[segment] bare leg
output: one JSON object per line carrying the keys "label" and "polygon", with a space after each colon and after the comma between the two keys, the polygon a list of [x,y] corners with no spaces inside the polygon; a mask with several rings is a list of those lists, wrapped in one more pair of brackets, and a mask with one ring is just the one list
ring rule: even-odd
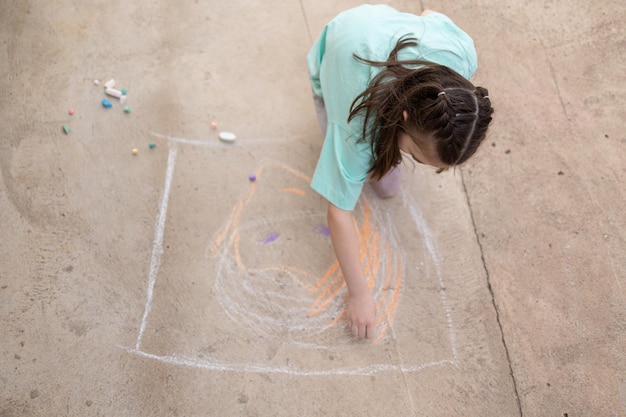
{"label": "bare leg", "polygon": [[392,197],[398,193],[401,186],[402,170],[400,165],[396,165],[379,180],[377,181],[372,181],[371,184],[373,188],[377,195],[381,198],[388,198]]}

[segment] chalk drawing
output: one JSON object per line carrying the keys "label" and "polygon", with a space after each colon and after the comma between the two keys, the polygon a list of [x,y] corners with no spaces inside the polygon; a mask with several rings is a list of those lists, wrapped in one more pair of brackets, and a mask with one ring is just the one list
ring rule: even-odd
{"label": "chalk drawing", "polygon": [[249,139],[232,143],[227,143],[227,144],[210,139],[190,139],[175,137],[168,135],[153,132],[151,135],[158,138],[164,139],[171,143],[175,143],[198,146],[219,148],[230,147],[236,148],[244,146],[263,145],[274,144],[284,142],[291,142],[296,139],[283,138],[263,139]]}
{"label": "chalk drawing", "polygon": [[168,158],[165,182],[155,228],[155,235],[152,252],[150,265],[147,294],[145,307],[136,343],[136,349],[140,349],[141,342],[152,304],[154,289],[163,251],[162,245],[163,241],[168,204],[177,153],[177,148],[176,143],[170,142],[169,147]]}
{"label": "chalk drawing", "polygon": [[[222,227],[213,234],[207,249],[208,256],[216,262],[214,285],[216,296],[226,315],[237,323],[246,325],[250,331],[260,332],[266,337],[283,337],[276,340],[280,345],[284,342],[305,350],[325,349],[336,350],[342,342],[346,348],[354,345],[354,340],[345,329],[346,286],[337,262],[332,258],[326,267],[309,268],[304,261],[291,265],[281,262],[277,253],[267,252],[271,255],[269,264],[264,257],[251,255],[250,241],[270,251],[287,242],[306,242],[315,236],[328,242],[328,230],[324,223],[326,211],[306,209],[309,177],[279,161],[266,161],[256,170],[257,181],[249,183],[243,196],[232,209]],[[149,321],[163,251],[162,247],[168,206],[177,156],[177,146],[234,146],[219,144],[213,145],[203,140],[192,140],[154,133],[155,137],[166,139],[169,144],[165,181],[158,210],[146,294],[146,302],[134,348],[119,346],[129,353],[172,365],[219,371],[273,373],[305,376],[326,375],[369,375],[380,372],[418,372],[427,368],[459,364],[452,315],[446,296],[441,264],[432,235],[415,200],[403,190],[402,201],[423,241],[436,273],[440,299],[446,320],[452,351],[440,359],[418,363],[370,363],[362,365],[327,369],[307,369],[258,363],[202,359],[174,353],[160,356],[142,349],[142,340]],[[395,229],[391,216],[379,214],[375,202],[362,197],[354,212],[360,245],[360,259],[378,308],[377,322],[378,336],[375,343],[383,341],[396,342],[393,325],[407,274],[413,276],[416,272],[405,268],[405,258],[397,241]],[[250,217],[246,213],[265,174],[275,169],[301,182],[280,188],[280,193],[293,199],[302,199],[304,204],[294,204],[292,211],[261,219]],[[283,236],[283,230],[293,230],[296,223],[304,224],[309,234],[301,238]],[[239,143],[263,145],[277,142],[270,140],[248,140]]]}
{"label": "chalk drawing", "polygon": [[281,235],[277,232],[271,232],[264,238],[259,241],[264,244],[268,244],[273,242],[277,240],[280,236]]}
{"label": "chalk drawing", "polygon": [[313,229],[314,232],[325,236],[328,237],[330,237],[330,232],[328,228],[329,227],[324,224],[317,224]]}
{"label": "chalk drawing", "polygon": [[[318,261],[308,266],[302,259],[317,248],[310,246],[311,235],[293,236],[288,252],[292,258],[298,252],[303,253],[298,264],[285,264],[284,255],[273,256],[272,252],[264,252],[264,256],[273,258],[263,266],[250,265],[246,260],[245,232],[257,229],[261,223],[257,218],[248,222],[244,220],[246,211],[253,211],[257,190],[264,182],[265,172],[269,170],[280,171],[280,177],[290,176],[302,182],[301,188],[281,188],[278,193],[289,193],[291,199],[287,209],[308,206],[294,200],[313,192],[308,186],[311,178],[284,164],[274,161],[262,164],[256,172],[257,181],[249,183],[247,192],[235,206],[226,225],[217,232],[208,250],[218,263],[215,285],[216,294],[225,311],[235,322],[248,324],[250,331],[268,335],[284,334],[292,342],[316,344],[320,334],[339,325],[343,334],[346,309],[347,288],[337,260],[330,262],[320,277]],[[387,231],[394,230],[390,225],[380,228],[368,199],[362,198],[356,210],[357,217],[361,219],[356,226],[360,243],[360,258],[364,273],[377,304],[378,313],[376,324],[378,336],[375,342],[380,342],[393,322],[401,292],[404,276],[403,258],[394,248],[398,246]],[[313,227],[303,227],[305,232],[314,228],[315,222],[326,217],[326,210],[313,212],[303,209],[294,213],[289,211],[282,215],[266,217],[261,221],[265,228],[288,230],[297,229],[299,223],[310,223]],[[273,232],[258,240],[266,244],[278,240],[279,232]],[[331,337],[335,342],[351,340],[336,334]],[[247,252],[260,253],[253,245]],[[266,188],[263,194],[269,194]]]}
{"label": "chalk drawing", "polygon": [[434,264],[439,286],[439,291],[446,315],[447,325],[451,341],[453,362],[458,364],[458,358],[455,333],[451,316],[451,310],[449,306],[445,292],[445,285],[441,269],[439,256],[435,248],[431,232],[417,207],[413,198],[402,188],[401,193],[404,206],[408,209],[414,222],[421,234],[431,259]]}
{"label": "chalk drawing", "polygon": [[419,372],[430,368],[446,366],[457,366],[456,361],[445,359],[438,361],[434,361],[412,366],[404,366],[389,364],[374,364],[358,367],[342,367],[329,370],[303,370],[285,366],[273,366],[238,363],[223,363],[212,361],[201,360],[194,358],[175,355],[157,355],[121,346],[117,346],[129,353],[142,357],[155,360],[166,364],[215,371],[237,372],[244,373],[256,373],[279,374],[298,376],[331,376],[335,375],[348,376],[367,376],[382,372]]}

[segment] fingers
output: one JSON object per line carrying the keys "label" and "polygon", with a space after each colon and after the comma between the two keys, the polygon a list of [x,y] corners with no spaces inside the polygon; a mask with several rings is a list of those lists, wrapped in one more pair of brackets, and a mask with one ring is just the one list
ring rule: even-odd
{"label": "fingers", "polygon": [[351,331],[353,336],[356,337],[360,337],[359,334],[359,326],[356,324],[352,324],[351,327]]}
{"label": "fingers", "polygon": [[347,310],[347,318],[348,326],[353,336],[359,338],[368,338],[370,339],[375,337],[375,330],[376,308],[374,301],[370,293],[366,292],[364,296],[359,296],[351,297],[348,303]]}
{"label": "fingers", "polygon": [[352,323],[350,325],[351,332],[354,337],[372,339],[375,335],[375,328],[373,325],[369,325]]}

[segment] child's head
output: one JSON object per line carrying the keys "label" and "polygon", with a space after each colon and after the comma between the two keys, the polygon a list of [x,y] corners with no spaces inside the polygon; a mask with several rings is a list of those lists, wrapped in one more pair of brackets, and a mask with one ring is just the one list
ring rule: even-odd
{"label": "child's head", "polygon": [[401,161],[401,153],[400,138],[409,136],[424,156],[438,167],[451,167],[464,163],[474,154],[485,137],[487,129],[492,119],[493,110],[487,89],[475,86],[458,73],[447,67],[423,61],[397,61],[397,54],[400,49],[416,43],[410,39],[401,39],[391,53],[387,62],[363,61],[371,65],[386,67],[372,81],[370,85],[354,102],[351,109],[350,119],[362,112],[364,116],[363,136],[372,138],[374,161],[370,174],[375,178],[380,178],[390,169]]}
{"label": "child's head", "polygon": [[457,73],[447,67],[438,65],[429,65],[408,73],[403,82],[397,105],[405,107],[402,128],[407,134],[411,136],[420,148],[432,149],[440,162],[446,166],[454,166],[462,164],[474,154],[485,137],[487,129],[492,119],[491,101],[485,88],[477,87]]}

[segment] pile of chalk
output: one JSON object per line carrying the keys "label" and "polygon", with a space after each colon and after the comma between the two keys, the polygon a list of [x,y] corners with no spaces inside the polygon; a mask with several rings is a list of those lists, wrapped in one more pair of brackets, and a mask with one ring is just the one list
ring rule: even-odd
{"label": "pile of chalk", "polygon": [[[118,99],[121,105],[124,105],[127,99],[127,92],[126,88],[122,88],[121,90],[115,89],[115,79],[110,79],[104,84],[105,94],[111,97],[114,97]],[[106,108],[111,108],[112,104],[109,100],[103,99],[101,103]],[[124,109],[125,113],[130,113],[131,109],[128,105]],[[99,85],[99,81],[95,79],[94,84]]]}

